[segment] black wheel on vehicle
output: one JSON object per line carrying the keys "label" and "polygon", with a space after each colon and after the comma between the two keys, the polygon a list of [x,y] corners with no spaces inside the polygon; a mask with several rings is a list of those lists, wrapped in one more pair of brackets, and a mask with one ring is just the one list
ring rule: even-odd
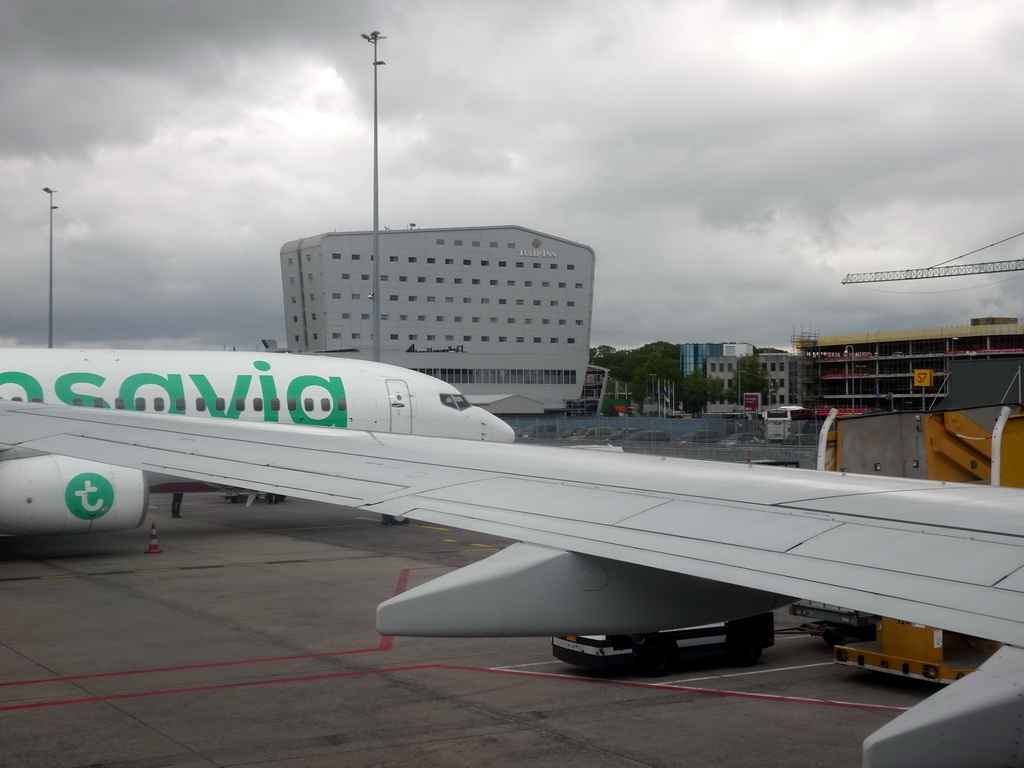
{"label": "black wheel on vehicle", "polygon": [[759,644],[749,643],[746,645],[740,645],[732,646],[727,648],[726,657],[727,662],[734,666],[749,666],[755,664],[760,658],[762,654],[762,648]]}
{"label": "black wheel on vehicle", "polygon": [[824,642],[830,647],[844,644],[846,637],[846,632],[841,628],[831,627],[824,630],[821,636]]}
{"label": "black wheel on vehicle", "polygon": [[238,502],[238,497],[236,496],[232,496],[230,497],[229,498],[229,502],[233,504]]}
{"label": "black wheel on vehicle", "polygon": [[676,654],[674,644],[667,640],[649,642],[637,651],[637,665],[642,674],[652,677],[664,676],[669,670],[675,660]]}

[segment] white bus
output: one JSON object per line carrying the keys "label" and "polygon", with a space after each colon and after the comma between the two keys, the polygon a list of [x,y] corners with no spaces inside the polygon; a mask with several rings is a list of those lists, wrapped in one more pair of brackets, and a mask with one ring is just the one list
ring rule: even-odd
{"label": "white bus", "polygon": [[780,406],[764,411],[765,431],[766,442],[783,442],[799,432],[794,429],[794,422],[812,420],[815,415],[813,411],[799,406]]}

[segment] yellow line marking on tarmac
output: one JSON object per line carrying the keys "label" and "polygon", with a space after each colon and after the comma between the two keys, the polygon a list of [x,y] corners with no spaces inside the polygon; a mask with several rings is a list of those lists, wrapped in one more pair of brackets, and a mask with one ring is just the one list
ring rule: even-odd
{"label": "yellow line marking on tarmac", "polygon": [[421,528],[431,530],[442,531],[446,531],[451,530],[447,528],[429,525],[424,524],[414,523],[413,526]]}
{"label": "yellow line marking on tarmac", "polygon": [[52,579],[75,578],[82,574],[59,574],[57,575],[45,575],[38,578],[45,579]]}
{"label": "yellow line marking on tarmac", "polygon": [[490,549],[495,549],[498,548],[492,545],[478,543],[470,543],[471,546],[476,547]]}
{"label": "yellow line marking on tarmac", "polygon": [[458,540],[452,539],[443,539],[442,541],[445,543],[458,543]]}
{"label": "yellow line marking on tarmac", "polygon": [[158,568],[156,569],[139,569],[132,572],[137,573],[151,573],[168,572],[182,570],[178,568]]}

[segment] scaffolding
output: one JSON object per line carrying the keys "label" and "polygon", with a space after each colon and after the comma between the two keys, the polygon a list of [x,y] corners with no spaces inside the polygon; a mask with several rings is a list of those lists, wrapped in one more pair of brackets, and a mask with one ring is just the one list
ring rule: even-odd
{"label": "scaffolding", "polygon": [[809,371],[805,406],[819,408],[836,408],[843,412],[861,412],[865,410],[927,410],[942,407],[948,392],[945,386],[952,360],[968,358],[992,359],[1024,357],[1024,326],[1015,318],[979,318],[966,325],[937,328],[824,336],[794,337],[794,346]]}

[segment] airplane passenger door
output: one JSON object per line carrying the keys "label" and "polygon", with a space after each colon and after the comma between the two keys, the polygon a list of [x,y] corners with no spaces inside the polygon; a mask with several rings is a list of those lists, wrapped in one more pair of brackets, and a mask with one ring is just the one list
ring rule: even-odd
{"label": "airplane passenger door", "polygon": [[412,411],[408,385],[404,380],[387,379],[386,382],[388,393],[390,416],[390,431],[393,433],[412,434]]}

